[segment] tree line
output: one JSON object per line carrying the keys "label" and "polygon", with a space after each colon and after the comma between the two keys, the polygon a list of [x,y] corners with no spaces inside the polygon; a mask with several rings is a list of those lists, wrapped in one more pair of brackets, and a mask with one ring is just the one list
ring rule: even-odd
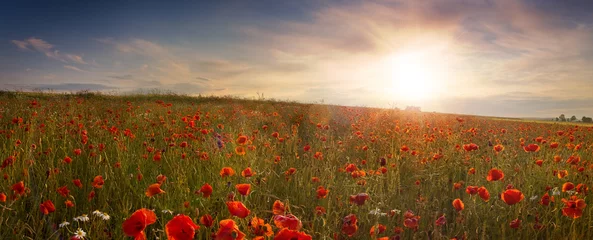
{"label": "tree line", "polygon": [[[559,115],[561,116],[555,118],[555,121],[568,122],[573,122],[578,121],[576,116],[573,115],[573,116],[567,119],[565,115],[563,114]],[[582,122],[591,123],[593,122],[593,118],[589,117],[583,116],[580,121]]]}

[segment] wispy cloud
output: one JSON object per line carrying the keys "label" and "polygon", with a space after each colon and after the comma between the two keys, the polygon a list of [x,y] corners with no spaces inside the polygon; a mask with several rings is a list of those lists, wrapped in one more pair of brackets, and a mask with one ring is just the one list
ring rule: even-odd
{"label": "wispy cloud", "polygon": [[66,69],[67,69],[79,72],[88,72],[86,71],[81,69],[74,66],[68,65],[67,65],[62,66]]}
{"label": "wispy cloud", "polygon": [[84,61],[82,56],[71,54],[63,54],[58,51],[53,45],[42,39],[32,37],[22,41],[16,40],[12,40],[12,43],[22,50],[33,50],[42,53],[49,58],[67,63],[69,62],[81,64],[88,64]]}

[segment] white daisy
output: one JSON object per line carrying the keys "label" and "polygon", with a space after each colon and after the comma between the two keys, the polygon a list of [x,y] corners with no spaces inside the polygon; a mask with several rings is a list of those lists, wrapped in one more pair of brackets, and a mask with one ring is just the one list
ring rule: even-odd
{"label": "white daisy", "polygon": [[552,195],[560,195],[561,193],[558,188],[559,187],[556,187],[552,189]]}
{"label": "white daisy", "polygon": [[85,232],[80,228],[78,228],[75,233],[74,238],[79,239],[84,239],[85,235],[86,237],[86,232]]}
{"label": "white daisy", "polygon": [[66,226],[70,225],[70,223],[66,221],[65,221],[59,224],[60,229],[61,228],[62,228]]}
{"label": "white daisy", "polygon": [[110,219],[110,216],[106,213],[102,213],[102,216],[101,216],[104,221],[106,221]]}
{"label": "white daisy", "polygon": [[81,221],[82,222],[86,222],[90,220],[90,218],[85,214],[82,215],[74,218],[73,220],[77,222]]}
{"label": "white daisy", "polygon": [[173,215],[173,211],[165,209],[166,210],[162,210],[162,213],[168,213],[172,215]]}
{"label": "white daisy", "polygon": [[92,212],[93,215],[101,217],[102,215],[102,213],[98,210],[96,210]]}
{"label": "white daisy", "polygon": [[538,197],[539,196],[535,195],[531,197],[530,200],[530,201],[534,201],[538,199]]}

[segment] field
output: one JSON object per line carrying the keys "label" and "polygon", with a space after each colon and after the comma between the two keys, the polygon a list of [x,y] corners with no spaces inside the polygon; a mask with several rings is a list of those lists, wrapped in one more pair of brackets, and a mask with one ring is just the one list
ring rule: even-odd
{"label": "field", "polygon": [[0,96],[0,176],[0,239],[144,239],[349,239],[593,239],[592,207],[588,207],[592,171],[593,127],[585,125],[555,124],[500,120],[478,117],[379,109],[220,98],[196,98],[168,95],[111,96],[90,94],[37,94],[3,92]]}

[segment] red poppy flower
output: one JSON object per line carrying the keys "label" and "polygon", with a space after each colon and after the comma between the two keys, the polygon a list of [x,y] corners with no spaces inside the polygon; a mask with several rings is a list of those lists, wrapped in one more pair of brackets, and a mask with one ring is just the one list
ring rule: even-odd
{"label": "red poppy flower", "polygon": [[220,174],[221,177],[233,176],[235,173],[235,171],[230,167],[225,167],[221,169]]}
{"label": "red poppy flower", "polygon": [[82,183],[80,179],[75,179],[71,182],[73,182],[73,184],[79,188],[82,188],[83,184],[82,186]]}
{"label": "red poppy flower", "polygon": [[540,148],[537,144],[530,144],[526,146],[524,146],[524,151],[527,152],[537,152],[541,149]]}
{"label": "red poppy flower", "polygon": [[479,146],[478,145],[474,143],[469,143],[471,144],[466,144],[463,146],[464,150],[469,152],[470,151],[474,151],[479,149]]}
{"label": "red poppy flower", "polygon": [[279,228],[287,228],[293,230],[300,230],[302,226],[302,224],[300,220],[295,216],[291,214],[287,214],[289,215],[275,215],[273,218],[274,224]]}
{"label": "red poppy flower", "polygon": [[369,195],[366,193],[360,193],[356,195],[350,195],[349,199],[350,203],[354,203],[360,206],[364,204],[366,200],[370,199],[369,198]]}
{"label": "red poppy flower", "polygon": [[51,200],[47,200],[41,204],[40,205],[40,210],[44,215],[48,215],[50,213],[54,212],[56,210],[54,205],[52,201]]}
{"label": "red poppy flower", "polygon": [[513,205],[523,200],[524,198],[524,196],[522,192],[516,189],[508,189],[501,194],[501,199],[506,203],[509,205]]}
{"label": "red poppy flower", "polygon": [[59,187],[56,191],[62,196],[67,198],[70,192],[70,191],[67,186],[61,186],[63,187]]}
{"label": "red poppy flower", "polygon": [[489,202],[490,194],[487,189],[483,186],[479,188],[478,189],[478,193],[481,199],[482,199],[487,202],[488,200]]}
{"label": "red poppy flower", "polygon": [[511,228],[515,229],[520,228],[521,224],[521,220],[517,218],[517,219],[512,220],[509,225]]}
{"label": "red poppy flower", "polygon": [[445,215],[440,216],[435,222],[435,225],[438,226],[442,226],[446,224],[446,219]]}
{"label": "red poppy flower", "polygon": [[74,203],[70,200],[66,200],[64,203],[67,209],[68,208],[74,207]]}
{"label": "red poppy flower", "polygon": [[242,176],[247,178],[250,177],[251,177],[256,174],[249,166],[248,168],[244,169],[241,173]]}
{"label": "red poppy flower", "polygon": [[277,215],[281,215],[285,213],[285,206],[281,201],[277,200],[273,203],[273,214]]}
{"label": "red poppy flower", "polygon": [[201,193],[203,198],[209,198],[211,195],[213,191],[213,190],[212,186],[207,183],[205,183],[200,189],[198,192],[199,193]]}
{"label": "red poppy flower", "polygon": [[157,183],[154,183],[149,186],[146,191],[145,194],[147,197],[151,197],[155,195],[165,193],[165,191],[164,191],[160,188],[161,184]]}
{"label": "red poppy flower", "polygon": [[200,223],[201,224],[207,227],[211,227],[213,223],[213,219],[211,215],[210,214],[206,214],[202,216],[201,216],[199,221]]}
{"label": "red poppy flower", "polygon": [[237,184],[235,187],[238,192],[242,195],[244,196],[249,194],[250,192],[251,185],[249,184]]}
{"label": "red poppy flower", "polygon": [[493,149],[494,151],[498,153],[499,152],[503,151],[504,150],[504,146],[500,144],[498,144],[494,146]]}
{"label": "red poppy flower", "polygon": [[381,224],[377,224],[379,225],[373,225],[370,230],[370,236],[373,237],[376,235],[381,234],[386,231],[386,226]]}
{"label": "red poppy flower", "polygon": [[283,228],[275,235],[274,240],[311,240],[313,237],[307,234],[306,233],[288,229],[287,228]]}
{"label": "red poppy flower", "polygon": [[167,177],[165,175],[159,174],[156,179],[156,182],[160,184],[162,184],[166,181]]}
{"label": "red poppy flower", "polygon": [[548,193],[546,192],[542,197],[540,201],[540,204],[544,206],[547,206],[551,203],[549,202],[554,202],[554,196],[550,197]]}
{"label": "red poppy flower", "polygon": [[240,156],[245,155],[246,153],[246,151],[244,147],[242,146],[237,146],[235,149],[235,153]]}
{"label": "red poppy flower", "polygon": [[6,202],[7,197],[5,193],[0,193],[0,202]]}
{"label": "red poppy flower", "polygon": [[565,206],[562,210],[563,215],[574,219],[579,218],[582,216],[583,210],[586,206],[587,205],[583,199],[578,199],[578,197],[576,196],[572,196],[572,197],[567,200],[568,199],[562,199],[562,201],[565,205]]}
{"label": "red poppy flower", "polygon": [[326,214],[326,209],[324,207],[320,206],[316,206],[315,210],[315,214],[319,216],[320,215]]}
{"label": "red poppy flower", "polygon": [[562,192],[570,191],[571,190],[575,188],[575,185],[571,182],[567,182],[563,184],[562,188]]}
{"label": "red poppy flower", "polygon": [[233,220],[229,219],[226,219],[219,222],[220,227],[216,234],[214,234],[214,239],[217,240],[242,240],[245,238],[245,234],[239,230],[238,226],[236,224]]}
{"label": "red poppy flower", "polygon": [[243,135],[242,135],[238,137],[236,141],[237,144],[241,145],[245,145],[248,141],[248,137]]}
{"label": "red poppy flower", "polygon": [[464,203],[458,198],[454,200],[453,200],[452,204],[453,206],[458,212],[463,210],[464,208]]}
{"label": "red poppy flower", "polygon": [[255,235],[259,237],[262,236],[272,236],[274,233],[270,224],[265,224],[264,220],[260,218],[256,217],[253,217],[250,222],[249,225],[251,232]]}
{"label": "red poppy flower", "polygon": [[238,201],[227,201],[226,204],[228,209],[231,214],[240,218],[244,218],[248,216],[250,214],[250,210],[246,208],[246,207],[242,202]]}
{"label": "red poppy flower", "polygon": [[191,218],[185,215],[181,214],[176,216],[167,223],[165,227],[165,231],[168,239],[171,240],[193,240],[195,233],[200,227],[194,223]]}
{"label": "red poppy flower", "polygon": [[23,181],[21,181],[14,184],[13,184],[11,188],[15,195],[20,196],[24,194],[25,194],[26,189]]}
{"label": "red poppy flower", "polygon": [[410,228],[416,230],[418,229],[419,225],[420,216],[416,216],[412,211],[408,210],[404,215],[404,226],[408,228]]}
{"label": "red poppy flower", "polygon": [[319,199],[326,198],[329,192],[330,191],[326,189],[322,186],[319,186],[316,191],[317,193],[317,199]]}
{"label": "red poppy flower", "polygon": [[127,219],[123,222],[122,226],[124,233],[128,236],[133,237],[137,240],[144,240],[146,239],[144,231],[147,226],[152,224],[156,222],[157,218],[155,213],[147,209],[143,208],[136,211]]}
{"label": "red poppy flower", "polygon": [[358,230],[357,219],[356,215],[352,214],[350,214],[343,218],[342,230],[343,233],[349,236],[353,236],[357,231]]}
{"label": "red poppy flower", "polygon": [[98,189],[102,188],[102,187],[104,184],[104,180],[102,176],[100,175],[99,175],[95,177],[92,184],[93,187]]}
{"label": "red poppy flower", "polygon": [[494,168],[490,169],[487,176],[487,181],[497,181],[504,178],[504,174],[502,170]]}
{"label": "red poppy flower", "polygon": [[476,186],[470,186],[466,187],[466,193],[471,194],[469,195],[474,195],[478,193],[478,189],[480,189]]}

